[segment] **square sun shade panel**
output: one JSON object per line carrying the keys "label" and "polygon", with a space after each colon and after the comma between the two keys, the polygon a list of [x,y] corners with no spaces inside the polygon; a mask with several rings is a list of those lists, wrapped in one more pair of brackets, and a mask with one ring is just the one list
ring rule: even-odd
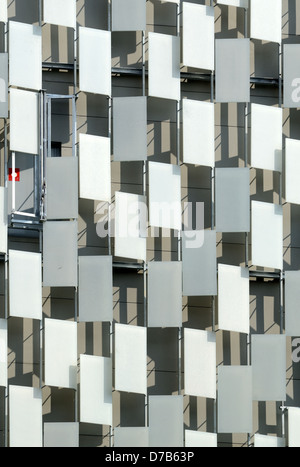
{"label": "square sun shade panel", "polygon": [[252,338],[252,357],[253,379],[253,401],[286,401],[286,336],[278,335],[254,335]]}
{"label": "square sun shade panel", "polygon": [[79,448],[79,423],[44,423],[44,448]]}
{"label": "square sun shade panel", "polygon": [[44,250],[43,251],[43,285],[53,287],[77,287],[77,233],[78,227],[76,221],[61,221],[59,222],[49,221],[44,224],[43,233]]}
{"label": "square sun shade panel", "polygon": [[183,296],[217,296],[217,270],[216,247],[216,231],[201,231],[197,232],[193,231],[183,231],[183,247],[182,251],[183,267]]}
{"label": "square sun shade panel", "polygon": [[245,366],[221,366],[219,370],[218,403],[218,433],[252,433],[253,424],[252,417],[252,368]]}
{"label": "square sun shade panel", "polygon": [[10,150],[12,151],[21,152],[34,155],[39,154],[39,97],[38,93],[30,92],[17,89],[10,89]]}
{"label": "square sun shade panel", "polygon": [[10,448],[30,448],[34,447],[43,448],[42,410],[42,391],[38,389],[18,386],[9,386],[9,406],[10,428]]}
{"label": "square sun shade panel", "polygon": [[300,166],[300,141],[290,139],[286,139],[286,144],[285,159],[286,163],[285,178],[286,181],[285,186],[286,194],[285,198],[287,203],[291,203],[300,205],[300,192],[299,188]]}
{"label": "square sun shade panel", "polygon": [[299,448],[300,446],[300,409],[298,408],[288,408],[288,447],[291,448]]}
{"label": "square sun shade panel", "polygon": [[80,358],[80,420],[82,423],[86,423],[112,426],[112,360],[109,358],[81,355]]}
{"label": "square sun shade panel", "polygon": [[251,161],[252,167],[262,169],[282,172],[282,136],[283,114],[281,108],[252,104],[251,107]]}
{"label": "square sun shade panel", "polygon": [[120,391],[142,394],[147,394],[147,328],[116,324],[115,329],[115,390]]}
{"label": "square sun shade panel", "polygon": [[80,198],[101,201],[111,202],[111,141],[109,138],[83,134],[80,134],[79,139],[79,146]]}
{"label": "square sun shade panel", "polygon": [[182,100],[183,112],[183,162],[187,164],[192,164],[202,166],[215,167],[215,128],[214,105],[213,103],[203,102],[187,99]]}
{"label": "square sun shade panel", "polygon": [[113,284],[112,271],[113,265],[111,256],[81,256],[79,259],[79,322],[112,322],[113,318]]}
{"label": "square sun shade panel", "polygon": [[0,118],[8,118],[8,54],[6,53],[1,53],[0,56]]}
{"label": "square sun shade panel", "polygon": [[149,443],[150,447],[183,447],[183,396],[149,396]]}
{"label": "square sun shade panel", "polygon": [[283,266],[283,211],[282,206],[254,201],[252,201],[252,265],[282,270]]}
{"label": "square sun shade panel", "polygon": [[111,95],[111,90],[112,86],[111,79],[111,32],[88,28],[80,27],[79,30],[79,74],[80,90],[86,92],[109,96]]}
{"label": "square sun shade panel", "polygon": [[150,262],[148,265],[148,327],[159,327],[163,328],[170,327],[182,327],[182,262]]}
{"label": "square sun shade panel", "polygon": [[7,189],[3,187],[0,187],[0,252],[6,254],[7,252],[7,248],[8,236],[7,238],[8,230],[8,217],[7,210],[8,212],[7,205]]}
{"label": "square sun shade panel", "polygon": [[149,428],[139,427],[132,427],[120,428],[116,427],[114,430],[114,447],[116,448],[135,447],[133,448],[144,447],[149,447]]}
{"label": "square sun shade panel", "polygon": [[185,394],[193,396],[214,399],[216,399],[216,337],[215,333],[190,329],[185,329],[184,334],[184,352],[185,374]]}
{"label": "square sun shade panel", "polygon": [[284,108],[299,108],[300,98],[300,44],[285,44],[283,48],[283,64],[284,86]]}
{"label": "square sun shade panel", "polygon": [[9,21],[9,85],[16,86],[36,90],[42,90],[42,32],[41,27],[17,22]]}
{"label": "square sun shade panel", "polygon": [[272,436],[267,436],[258,434],[254,436],[254,447],[257,448],[284,448],[286,447],[286,443],[285,439]]}
{"label": "square sun shade panel", "polygon": [[244,168],[221,168],[216,170],[216,232],[250,232],[250,171],[248,168],[242,169]]}
{"label": "square sun shade panel", "polygon": [[41,254],[21,251],[9,250],[9,292],[10,316],[15,317],[34,319],[41,320],[42,318],[42,263]]}
{"label": "square sun shade panel", "polygon": [[217,448],[217,434],[201,432],[186,430],[185,433],[185,447],[191,448],[195,447],[204,448]]}
{"label": "square sun shade panel", "polygon": [[180,37],[175,36],[160,34],[149,32],[149,96],[154,97],[175,100],[179,101],[181,98],[180,63]]}
{"label": "square sun shade panel", "polygon": [[219,278],[218,285],[219,289],[218,298],[219,324],[219,329],[226,331],[230,331],[249,334],[250,328],[250,311],[249,307],[250,299],[249,270],[245,268],[230,266],[219,264]]}
{"label": "square sun shade panel", "polygon": [[214,70],[215,62],[214,58],[215,50],[214,44],[215,40],[214,25],[214,7],[210,7],[206,6],[183,2],[183,65],[190,67],[209,70]]}
{"label": "square sun shade panel", "polygon": [[237,103],[241,102],[245,103],[250,101],[250,39],[220,39],[216,41],[216,101],[222,103]]}
{"label": "square sun shade panel", "polygon": [[251,23],[250,38],[255,39],[279,43],[282,41],[282,0],[251,0],[250,18]]}
{"label": "square sun shade panel", "polygon": [[153,227],[157,227],[169,229],[182,230],[181,199],[181,168],[175,165],[150,162],[149,165],[149,196],[150,218],[150,225]]}
{"label": "square sun shade panel", "polygon": [[6,23],[8,20],[8,9],[7,0],[0,0],[0,22],[2,22]]}
{"label": "square sun shade panel", "polygon": [[78,219],[78,157],[49,157],[46,159],[47,191],[46,199],[47,203],[47,220],[72,219]]}
{"label": "square sun shade panel", "polygon": [[296,336],[300,336],[300,316],[298,308],[300,301],[300,271],[286,271],[285,274],[285,327],[286,335],[292,337]]}
{"label": "square sun shade panel", "polygon": [[147,160],[147,97],[127,97],[123,98],[113,98],[113,141],[114,147],[113,151],[114,155],[114,161],[142,161]]}
{"label": "square sun shade panel", "polygon": [[76,0],[63,0],[63,8],[61,0],[44,0],[44,22],[55,25],[63,26],[68,27],[75,29],[76,27]]}
{"label": "square sun shade panel", "polygon": [[112,0],[112,31],[142,31],[146,30],[146,0]]}
{"label": "square sun shade panel", "polygon": [[7,387],[8,372],[7,367],[8,369],[8,337],[7,320],[1,319],[0,320],[0,386],[3,387]]}
{"label": "square sun shade panel", "polygon": [[45,382],[46,386],[51,386],[61,388],[77,389],[77,323],[51,319],[45,319]]}
{"label": "square sun shade panel", "polygon": [[147,213],[146,198],[142,196],[118,192],[116,192],[115,197],[116,201],[115,218],[115,257],[134,258],[139,260],[146,261],[147,223]]}
{"label": "square sun shade panel", "polygon": [[238,7],[247,8],[249,7],[249,0],[217,0],[217,3],[220,4],[225,5]]}

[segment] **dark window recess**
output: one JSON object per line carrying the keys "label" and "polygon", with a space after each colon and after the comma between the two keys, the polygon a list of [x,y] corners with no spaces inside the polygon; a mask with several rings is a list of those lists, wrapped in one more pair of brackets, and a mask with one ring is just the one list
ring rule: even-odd
{"label": "dark window recess", "polygon": [[51,157],[61,157],[62,153],[62,143],[58,142],[51,142]]}

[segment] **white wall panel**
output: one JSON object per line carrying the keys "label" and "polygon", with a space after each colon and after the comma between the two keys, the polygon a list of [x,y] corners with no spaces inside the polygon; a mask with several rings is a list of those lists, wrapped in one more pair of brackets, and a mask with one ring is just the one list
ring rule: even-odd
{"label": "white wall panel", "polygon": [[258,39],[264,41],[268,41],[281,43],[282,37],[282,0],[251,0],[250,18],[251,24],[250,37],[253,39]]}
{"label": "white wall panel", "polygon": [[180,101],[181,96],[180,71],[180,37],[175,36],[160,34],[149,32],[149,96]]}
{"label": "white wall panel", "polygon": [[296,336],[300,336],[300,314],[298,309],[300,301],[300,271],[285,271],[285,329],[286,335],[291,337]]}
{"label": "white wall panel", "polygon": [[299,448],[300,446],[300,408],[296,408],[290,407],[292,408],[288,408],[288,447],[291,448]]}
{"label": "white wall panel", "polygon": [[183,396],[149,396],[149,441],[150,447],[183,447]]}
{"label": "white wall panel", "polygon": [[79,423],[44,423],[44,448],[79,448]]}
{"label": "white wall panel", "polygon": [[153,227],[159,227],[169,229],[182,230],[181,199],[181,171],[180,167],[175,165],[150,162],[149,165],[149,205],[150,225]]}
{"label": "white wall panel", "polygon": [[185,430],[185,447],[188,448],[198,447],[199,448],[217,448],[217,434],[201,432],[189,430]]}
{"label": "white wall panel", "polygon": [[0,53],[0,118],[8,118],[8,54],[6,53]]}
{"label": "white wall panel", "polygon": [[286,182],[285,185],[286,194],[285,198],[287,203],[300,204],[300,191],[299,187],[300,169],[300,156],[299,158],[300,150],[300,140],[285,139],[286,147],[285,160],[286,164],[285,177]]}
{"label": "white wall panel", "polygon": [[211,7],[184,2],[183,3],[183,65],[190,67],[209,70],[214,70],[215,64],[214,56],[215,50],[214,15],[214,7]]}
{"label": "white wall panel", "polygon": [[249,0],[217,0],[217,3],[220,4],[232,6],[246,8],[250,7],[249,6]]}
{"label": "white wall panel", "polygon": [[268,436],[256,434],[254,437],[254,447],[257,448],[284,448],[286,447],[286,443],[285,439],[276,437],[274,436]]}
{"label": "white wall panel", "polygon": [[9,302],[10,316],[41,320],[42,318],[42,263],[41,254],[21,251],[9,250]]}
{"label": "white wall panel", "polygon": [[112,0],[112,31],[142,31],[146,30],[146,0]]}
{"label": "white wall panel", "polygon": [[80,27],[79,30],[79,82],[80,90],[86,92],[110,96],[111,92],[111,32],[88,28]]}
{"label": "white wall panel", "polygon": [[17,22],[9,21],[9,85],[16,86],[37,90],[42,90],[42,34],[41,27]]}
{"label": "white wall panel", "polygon": [[116,324],[115,329],[115,390],[120,391],[143,394],[147,394],[147,330],[146,328]]}
{"label": "white wall panel", "polygon": [[14,89],[10,89],[10,150],[20,152],[32,154],[39,154],[39,96],[37,93]]}
{"label": "white wall panel", "polygon": [[80,358],[80,421],[83,423],[87,423],[112,426],[112,361],[110,358],[106,358],[93,356],[81,355]]}
{"label": "white wall panel", "polygon": [[0,187],[0,252],[3,253],[7,253],[7,244],[8,238],[7,240],[8,229],[7,200],[7,189],[3,187]]}
{"label": "white wall panel", "polygon": [[8,9],[7,0],[0,0],[0,21],[6,23],[8,20]]}
{"label": "white wall panel", "polygon": [[186,163],[202,166],[215,167],[215,127],[214,104],[210,103],[187,99],[183,99],[182,103],[183,111],[183,162]]}
{"label": "white wall panel", "polygon": [[64,26],[69,27],[75,29],[76,27],[76,0],[63,0],[63,6],[61,0],[44,0],[44,22],[56,25]]}
{"label": "white wall panel", "polygon": [[7,320],[3,319],[0,319],[0,386],[3,387],[7,387],[8,369],[7,371],[8,365],[8,337]]}
{"label": "white wall panel", "polygon": [[252,261],[253,265],[269,268],[278,269],[283,269],[283,211],[281,206],[262,202],[252,201]]}
{"label": "white wall panel", "polygon": [[198,397],[216,399],[216,337],[215,333],[190,329],[184,329],[184,353],[185,373],[184,377],[185,383],[185,394]]}
{"label": "white wall panel", "polygon": [[137,448],[142,447],[149,447],[149,428],[139,427],[115,427],[114,430],[114,447],[118,448],[131,447]]}
{"label": "white wall panel", "polygon": [[140,260],[146,261],[147,225],[146,197],[142,196],[118,192],[116,192],[115,195],[116,202],[115,215],[115,256],[129,258],[134,258]]}
{"label": "white wall panel", "polygon": [[9,386],[9,396],[10,444],[10,448],[28,448],[32,447],[41,448],[43,447],[42,409],[42,391],[35,388],[16,386]]}
{"label": "white wall panel", "polygon": [[45,319],[45,385],[54,387],[76,389],[77,387],[77,323],[59,320],[49,319]]}
{"label": "white wall panel", "polygon": [[111,142],[109,138],[83,134],[79,134],[79,161],[80,183],[80,198],[111,202],[111,158],[110,151]]}
{"label": "white wall panel", "polygon": [[282,134],[283,116],[282,109],[264,105],[252,104],[251,107],[251,161],[252,167],[281,172],[282,170]]}
{"label": "white wall panel", "polygon": [[249,334],[250,328],[250,312],[249,308],[250,298],[249,272],[248,268],[237,267],[220,264],[218,266],[218,274],[219,278],[218,283],[218,301],[219,323],[219,329],[226,331],[230,331]]}

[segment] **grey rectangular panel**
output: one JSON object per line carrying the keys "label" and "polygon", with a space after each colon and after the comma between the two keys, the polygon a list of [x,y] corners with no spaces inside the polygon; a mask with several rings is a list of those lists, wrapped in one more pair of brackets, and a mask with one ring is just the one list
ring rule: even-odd
{"label": "grey rectangular panel", "polygon": [[183,396],[149,396],[149,443],[150,447],[183,447]]}
{"label": "grey rectangular panel", "polygon": [[247,366],[223,366],[219,368],[218,404],[218,433],[252,433],[252,368]]}
{"label": "grey rectangular panel", "polygon": [[250,170],[247,168],[222,168],[220,169],[216,169],[216,228],[217,232],[250,232]]}
{"label": "grey rectangular panel", "polygon": [[147,97],[126,97],[124,98],[113,98],[113,142],[114,146],[113,151],[115,161],[143,161],[147,159]]}
{"label": "grey rectangular panel", "polygon": [[78,229],[76,221],[66,221],[54,222],[49,221],[44,224],[43,240],[44,244],[44,254],[43,258],[44,262],[43,273],[43,286],[60,287],[77,287],[77,231]]}
{"label": "grey rectangular panel", "polygon": [[221,103],[240,102],[250,102],[250,39],[220,39],[216,41],[216,101]]}
{"label": "grey rectangular panel", "polygon": [[149,447],[149,428],[139,427],[132,427],[120,428],[116,427],[114,430],[114,447],[118,448],[129,447]]}
{"label": "grey rectangular panel", "polygon": [[0,118],[8,118],[8,54],[6,53],[1,53],[0,56]]}
{"label": "grey rectangular panel", "polygon": [[183,248],[182,252],[183,258],[183,296],[217,296],[217,271],[216,248],[216,231],[183,231]]}
{"label": "grey rectangular panel", "polygon": [[146,30],[146,0],[112,0],[112,31],[142,31]]}
{"label": "grey rectangular panel", "polygon": [[79,423],[44,423],[44,448],[79,448]]}
{"label": "grey rectangular panel", "polygon": [[112,322],[113,318],[113,302],[112,298],[113,294],[112,285],[112,256],[90,256],[86,257],[79,257],[79,322]]}
{"label": "grey rectangular panel", "polygon": [[300,271],[286,271],[285,274],[285,327],[286,335],[291,337],[296,336],[300,336],[300,315],[299,311],[300,295]]}
{"label": "grey rectangular panel", "polygon": [[150,262],[148,266],[148,327],[182,327],[182,262]]}
{"label": "grey rectangular panel", "polygon": [[69,157],[51,158],[51,157],[46,159],[47,189],[47,219],[51,220],[68,219],[76,219],[78,216],[78,159],[74,157]]}
{"label": "grey rectangular panel", "polygon": [[298,108],[300,104],[300,44],[284,44],[283,62],[284,84],[284,107],[289,108]]}
{"label": "grey rectangular panel", "polygon": [[286,336],[280,335],[254,335],[252,338],[252,356],[253,378],[253,400],[258,401],[282,401],[286,400]]}

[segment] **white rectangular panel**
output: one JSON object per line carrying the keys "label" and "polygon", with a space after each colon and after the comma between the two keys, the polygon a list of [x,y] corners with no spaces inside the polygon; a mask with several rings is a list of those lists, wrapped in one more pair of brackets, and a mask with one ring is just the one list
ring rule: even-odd
{"label": "white rectangular panel", "polygon": [[153,227],[159,227],[169,229],[182,230],[181,189],[181,171],[180,167],[175,165],[150,162],[149,165],[149,205],[150,225]]}
{"label": "white rectangular panel", "polygon": [[59,320],[49,319],[45,319],[45,385],[54,387],[76,389],[77,387],[77,323]]}
{"label": "white rectangular panel", "polygon": [[285,275],[285,329],[286,335],[292,337],[296,336],[300,336],[300,314],[298,309],[300,301],[300,271],[286,271]]}
{"label": "white rectangular panel", "polygon": [[13,86],[17,86],[30,89],[38,90],[42,90],[42,34],[41,27],[17,22],[9,21],[9,84]]}
{"label": "white rectangular panel", "polygon": [[254,447],[257,448],[284,448],[286,447],[286,443],[285,439],[276,437],[274,436],[268,436],[256,434],[254,437]]}
{"label": "white rectangular panel", "polygon": [[300,446],[300,408],[288,408],[288,447],[291,448],[299,448]]}
{"label": "white rectangular panel", "polygon": [[189,430],[185,430],[185,447],[188,448],[196,448],[194,447],[203,448],[217,448],[217,434],[210,433],[200,432]]}
{"label": "white rectangular panel", "polygon": [[283,211],[281,206],[262,202],[252,201],[252,265],[282,270],[283,266]]}
{"label": "white rectangular panel", "polygon": [[8,19],[8,9],[7,0],[0,0],[0,21],[6,23],[7,23]]}
{"label": "white rectangular panel", "polygon": [[212,103],[197,101],[195,100],[185,99],[182,101],[183,111],[183,162],[186,163],[202,166],[215,167],[215,127],[214,104]]}
{"label": "white rectangular panel", "polygon": [[111,142],[109,138],[83,134],[79,134],[79,160],[80,182],[80,198],[111,202]]}
{"label": "white rectangular panel", "polygon": [[0,386],[3,387],[7,387],[8,372],[7,367],[8,369],[8,335],[7,320],[1,319],[0,320]]}
{"label": "white rectangular panel", "polygon": [[285,160],[286,164],[285,177],[286,182],[285,185],[286,194],[285,198],[287,203],[300,204],[300,192],[299,188],[300,166],[300,159],[299,155],[300,153],[300,140],[286,139],[286,147]]}
{"label": "white rectangular panel", "polygon": [[88,28],[80,27],[79,30],[79,80],[80,90],[86,92],[110,96],[111,92],[111,32]]}
{"label": "white rectangular panel", "polygon": [[7,119],[8,117],[8,54],[6,53],[0,53],[0,118],[3,118]]}
{"label": "white rectangular panel", "polygon": [[117,448],[133,447],[136,448],[145,447],[149,447],[149,428],[139,427],[129,427],[123,428],[115,427],[114,430],[114,447]]}
{"label": "white rectangular panel", "polygon": [[39,152],[39,97],[38,93],[31,92],[15,89],[10,89],[10,150],[20,152],[37,155]]}
{"label": "white rectangular panel", "polygon": [[183,2],[183,65],[190,67],[209,70],[214,70],[215,64],[214,54],[215,50],[214,14],[214,7],[210,7],[206,6]]}
{"label": "white rectangular panel", "polygon": [[139,260],[146,261],[147,225],[147,213],[146,198],[143,196],[117,192],[115,194],[116,203],[115,214],[115,256],[129,258],[134,258]]}
{"label": "white rectangular panel", "polygon": [[253,401],[286,401],[286,335],[252,335],[252,357],[253,379]]}
{"label": "white rectangular panel", "polygon": [[42,391],[35,388],[16,386],[9,386],[9,406],[10,428],[10,448],[43,448],[42,418]]}
{"label": "white rectangular panel", "polygon": [[252,433],[253,425],[252,416],[253,418],[252,405],[252,368],[247,366],[219,366],[218,403],[218,433]]}
{"label": "white rectangular panel", "polygon": [[10,316],[24,318],[42,320],[42,263],[41,254],[22,251],[9,250],[9,294]]}
{"label": "white rectangular panel", "polygon": [[149,441],[150,447],[183,447],[183,396],[149,396]]}
{"label": "white rectangular panel", "polygon": [[281,43],[282,39],[282,0],[251,0],[250,18],[251,24],[250,37],[253,39],[258,39],[263,41],[267,41]]}
{"label": "white rectangular panel", "polygon": [[112,31],[146,31],[146,0],[112,0]]}
{"label": "white rectangular panel", "polygon": [[250,7],[249,6],[249,0],[217,0],[217,3],[220,4],[232,6],[246,8]]}
{"label": "white rectangular panel", "polygon": [[115,329],[115,390],[120,391],[143,394],[147,394],[147,332],[146,328],[116,324]]}
{"label": "white rectangular panel", "polygon": [[79,423],[44,423],[44,448],[79,448]]}
{"label": "white rectangular panel", "polygon": [[0,252],[5,254],[7,253],[8,231],[8,217],[7,210],[8,212],[7,205],[7,188],[1,187],[0,188]]}
{"label": "white rectangular panel", "polygon": [[218,274],[219,278],[218,285],[219,292],[218,297],[219,327],[222,330],[249,334],[250,326],[250,309],[249,311],[250,295],[249,270],[245,268],[230,266],[219,264],[218,269]]}
{"label": "white rectangular panel", "polygon": [[180,67],[180,37],[175,36],[160,34],[149,32],[149,96],[180,101],[181,96]]}
{"label": "white rectangular panel", "polygon": [[184,329],[184,340],[185,386],[185,394],[198,397],[216,399],[216,337],[215,333],[190,329]]}
{"label": "white rectangular panel", "polygon": [[281,172],[282,170],[282,134],[283,116],[282,109],[264,105],[252,104],[251,107],[251,161],[252,167]]}
{"label": "white rectangular panel", "polygon": [[86,423],[112,426],[112,362],[110,358],[97,357],[93,356],[81,355],[80,358],[80,420],[82,423]]}
{"label": "white rectangular panel", "polygon": [[76,27],[76,0],[63,0],[63,6],[62,4],[62,0],[44,0],[44,22],[55,25],[63,26],[68,27],[75,29]]}

